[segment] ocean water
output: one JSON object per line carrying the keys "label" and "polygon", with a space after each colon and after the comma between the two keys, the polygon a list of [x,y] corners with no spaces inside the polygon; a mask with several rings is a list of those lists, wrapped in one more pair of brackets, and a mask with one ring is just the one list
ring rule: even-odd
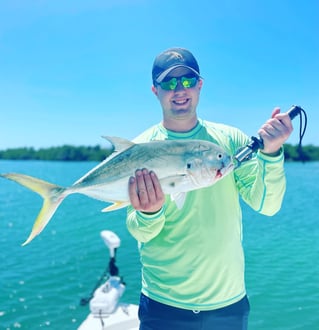
{"label": "ocean water", "polygon": [[[15,183],[0,178],[0,330],[27,329],[76,329],[89,313],[89,306],[81,306],[79,301],[89,295],[108,264],[108,251],[100,237],[100,231],[106,229],[114,231],[121,239],[121,246],[117,253],[117,263],[127,285],[123,300],[132,303],[138,303],[140,284],[140,267],[136,242],[128,233],[125,226],[125,210],[108,213],[100,213],[106,204],[80,195],[71,195],[62,204],[45,230],[28,245],[21,248],[21,243],[26,239],[42,204],[42,200],[39,196]],[[282,210],[274,217],[259,216],[243,204],[244,228],[244,244],[246,255],[246,283],[251,306],[250,323],[250,330],[314,330],[319,328],[319,163],[286,163],[287,183],[287,190]],[[11,172],[26,173],[62,185],[69,185],[97,164],[93,162],[84,162],[0,161],[0,173]]]}

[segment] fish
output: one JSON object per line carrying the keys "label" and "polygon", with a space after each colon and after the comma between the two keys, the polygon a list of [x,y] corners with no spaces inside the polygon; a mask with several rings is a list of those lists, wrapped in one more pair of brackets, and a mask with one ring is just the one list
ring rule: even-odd
{"label": "fish", "polygon": [[210,141],[198,140],[171,140],[153,141],[142,143],[137,143],[118,137],[103,136],[112,146],[111,153],[108,157],[93,168],[69,187],[63,187],[25,174],[13,173],[0,174],[3,178],[11,180],[39,194],[43,199],[43,205],[35,221],[30,234],[22,246],[31,242],[47,225],[62,202],[68,195],[77,193],[85,195],[91,198],[111,203],[108,207],[104,208],[102,212],[114,211],[130,205],[128,190],[128,182],[130,177],[135,175],[136,170],[146,168],[155,172],[160,182],[164,195],[170,195],[171,200],[175,202],[178,209],[182,209],[187,192],[209,186],[214,184],[231,172],[234,166],[232,157],[218,145]]}

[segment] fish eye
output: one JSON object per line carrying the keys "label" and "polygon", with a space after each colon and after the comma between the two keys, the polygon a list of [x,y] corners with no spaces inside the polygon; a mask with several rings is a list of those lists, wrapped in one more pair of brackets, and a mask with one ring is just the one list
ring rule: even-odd
{"label": "fish eye", "polygon": [[192,167],[191,164],[192,163],[187,163],[187,169],[190,169]]}
{"label": "fish eye", "polygon": [[223,158],[223,156],[220,152],[218,155],[217,153],[217,159],[219,159],[219,160]]}

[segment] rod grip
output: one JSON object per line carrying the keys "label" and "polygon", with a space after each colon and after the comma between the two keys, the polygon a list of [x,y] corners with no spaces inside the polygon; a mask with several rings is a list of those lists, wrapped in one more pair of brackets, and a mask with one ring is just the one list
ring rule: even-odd
{"label": "rod grip", "polygon": [[[239,164],[243,161],[247,159],[251,156],[253,152],[255,152],[259,149],[263,149],[263,142],[261,138],[258,138],[253,136],[251,142],[245,147],[239,150],[234,157],[237,161]],[[304,110],[299,106],[297,106],[293,105],[287,112],[291,120],[292,120]]]}
{"label": "rod grip", "polygon": [[297,106],[293,105],[287,112],[287,113],[292,121],[296,116],[300,114],[301,111],[302,113],[302,108],[299,106]]}

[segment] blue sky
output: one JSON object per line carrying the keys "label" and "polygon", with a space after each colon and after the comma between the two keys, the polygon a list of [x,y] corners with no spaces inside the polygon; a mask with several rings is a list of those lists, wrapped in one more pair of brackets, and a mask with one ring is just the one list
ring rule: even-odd
{"label": "blue sky", "polygon": [[[270,0],[176,1],[160,0],[0,0],[0,150],[18,147],[46,147],[66,144],[79,145],[103,145],[102,135],[118,136],[131,139],[148,127],[161,120],[161,109],[156,98],[151,92],[151,68],[155,56],[164,49],[174,46],[188,47],[198,59],[204,81],[198,113],[201,118],[237,126],[249,135],[255,135],[259,127],[270,115],[273,107],[280,106],[284,112],[293,104],[298,104],[307,111],[309,123],[304,143],[319,145],[319,0]],[[298,122],[294,121],[295,129],[288,142],[294,144],[298,143]]]}

